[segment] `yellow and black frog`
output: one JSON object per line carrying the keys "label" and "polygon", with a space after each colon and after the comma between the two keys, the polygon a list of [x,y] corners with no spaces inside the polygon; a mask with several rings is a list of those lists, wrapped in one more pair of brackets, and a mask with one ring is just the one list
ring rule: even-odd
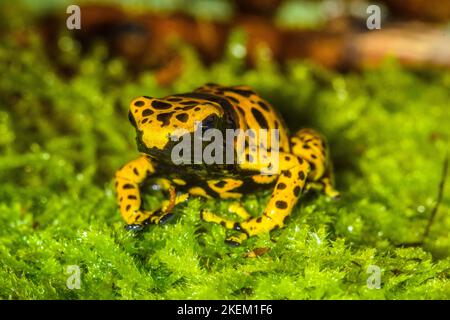
{"label": "yellow and black frog", "polygon": [[[237,220],[226,219],[205,209],[199,214],[203,220],[220,224],[226,228],[239,231],[225,240],[229,244],[238,245],[251,236],[283,227],[302,192],[311,189],[320,190],[333,199],[340,195],[332,186],[332,169],[325,141],[321,135],[311,129],[303,129],[290,136],[283,120],[273,107],[247,86],[222,86],[215,84],[207,84],[189,93],[178,94],[159,99],[143,96],[135,99],[130,103],[129,118],[137,133],[137,143],[141,156],[117,170],[115,186],[120,206],[120,211],[130,230],[140,230],[149,223],[159,224],[166,222],[172,215],[171,210],[178,204],[188,199],[189,195],[210,198],[237,199],[259,187],[274,189],[265,209],[259,217],[252,217],[237,201],[231,204],[228,210],[241,218]],[[153,178],[170,196],[158,210],[150,211],[143,209],[139,187],[147,178]],[[202,156],[212,139],[204,139],[206,130],[214,130],[224,136],[212,156],[224,161],[205,161]],[[186,138],[193,151],[187,155],[179,150],[180,143]],[[231,130],[233,134],[230,140],[227,132]],[[270,131],[276,132],[271,136]],[[228,150],[234,151],[229,155]],[[180,161],[180,154],[184,161]]]}

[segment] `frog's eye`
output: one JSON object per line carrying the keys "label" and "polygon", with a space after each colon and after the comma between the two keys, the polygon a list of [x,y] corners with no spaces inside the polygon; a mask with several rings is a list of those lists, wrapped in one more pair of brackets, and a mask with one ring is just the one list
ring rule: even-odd
{"label": "frog's eye", "polygon": [[134,118],[134,117],[130,111],[128,114],[128,117],[131,124],[135,127],[136,127],[136,122]]}
{"label": "frog's eye", "polygon": [[210,129],[217,128],[218,120],[218,116],[215,114],[214,114],[207,117],[201,122],[202,130],[204,132]]}

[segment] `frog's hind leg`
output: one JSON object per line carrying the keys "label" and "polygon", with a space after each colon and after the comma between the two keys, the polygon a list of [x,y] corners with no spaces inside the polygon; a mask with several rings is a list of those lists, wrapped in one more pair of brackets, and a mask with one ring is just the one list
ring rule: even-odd
{"label": "frog's hind leg", "polygon": [[308,175],[307,184],[304,190],[317,190],[322,191],[329,197],[335,199],[339,198],[340,194],[334,187],[333,171],[331,161],[329,161],[329,152],[324,138],[318,133],[312,129],[302,129],[290,138],[291,146],[291,152],[297,156],[309,162],[311,169],[310,173]]}
{"label": "frog's hind leg", "polygon": [[171,215],[171,211],[174,206],[180,202],[184,201],[187,197],[184,195],[177,197],[174,188],[169,186],[164,187],[169,191],[170,197],[168,201],[163,202],[163,206],[160,210],[152,211],[145,211],[141,209],[142,201],[139,186],[146,178],[155,173],[155,169],[149,158],[142,156],[137,159],[131,161],[116,172],[115,179],[115,186],[117,197],[119,201],[120,211],[124,219],[128,224],[127,228],[131,230],[138,230],[142,229],[144,225],[151,223],[164,223]]}
{"label": "frog's hind leg", "polygon": [[[245,221],[241,222],[222,218],[208,211],[203,212],[203,219],[210,222],[218,223],[228,229],[239,231],[240,233],[227,238],[226,243],[237,246],[241,244],[247,238],[261,233],[271,231],[283,227],[286,220],[290,215],[305,185],[307,176],[310,170],[310,167],[308,162],[292,154],[280,153],[279,158],[279,166],[280,170],[274,191],[263,213],[260,217],[252,217],[246,215]],[[250,165],[249,169],[260,169],[260,164]]]}

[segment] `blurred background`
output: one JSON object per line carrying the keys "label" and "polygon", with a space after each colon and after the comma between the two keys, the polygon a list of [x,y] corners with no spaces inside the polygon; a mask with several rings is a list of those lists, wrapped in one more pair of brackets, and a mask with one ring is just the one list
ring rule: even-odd
{"label": "blurred background", "polygon": [[[450,68],[450,0],[385,0],[374,2],[359,0],[325,0],[321,1],[277,0],[206,0],[90,1],[44,1],[20,0],[23,9],[38,15],[40,19],[27,28],[37,28],[46,43],[48,54],[58,65],[64,74],[69,75],[75,71],[61,59],[60,51],[74,49],[88,53],[92,44],[100,40],[107,44],[110,55],[123,57],[134,72],[156,69],[158,82],[162,85],[168,85],[179,76],[185,63],[179,53],[177,42],[186,43],[193,47],[207,66],[227,55],[245,56],[247,67],[253,67],[261,58],[283,64],[292,59],[307,59],[325,67],[344,72],[365,67],[377,67],[386,56],[395,57],[403,64],[413,68]],[[69,15],[64,10],[71,4],[79,4],[82,13],[81,30],[71,31],[77,41],[71,42],[63,37],[68,32],[65,22]],[[369,30],[365,24],[371,13],[366,10],[375,3],[381,11],[381,30]],[[241,41],[227,53],[226,43],[235,30],[242,30]],[[18,2],[6,0],[2,7],[3,15],[17,7]],[[26,30],[16,28],[15,34],[26,44],[27,39]],[[2,20],[3,27],[11,27],[15,21]]]}

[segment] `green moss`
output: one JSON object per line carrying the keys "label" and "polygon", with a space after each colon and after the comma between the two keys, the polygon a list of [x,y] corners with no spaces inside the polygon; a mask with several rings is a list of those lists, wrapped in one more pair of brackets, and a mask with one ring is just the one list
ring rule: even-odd
{"label": "green moss", "polygon": [[[206,70],[189,48],[181,47],[187,66],[182,76],[169,88],[158,87],[153,73],[144,71],[138,79],[131,79],[120,59],[107,60],[105,48],[100,44],[87,56],[80,57],[73,39],[62,34],[60,60],[77,70],[76,75],[68,79],[59,75],[45,54],[37,37],[32,36],[26,50],[8,35],[0,44],[0,225],[0,298],[111,299],[236,299],[441,299],[450,297],[450,195],[448,186],[425,244],[406,248],[401,245],[419,241],[436,202],[445,152],[449,149],[450,119],[448,112],[450,73],[443,71],[413,72],[405,70],[390,60],[379,70],[347,75],[335,74],[305,63],[293,62],[283,72],[263,58],[255,70],[242,71],[242,57],[231,55]],[[117,207],[112,185],[113,171],[138,155],[134,142],[134,133],[126,117],[128,102],[136,95],[160,96],[189,90],[211,81],[226,84],[249,84],[282,111],[292,129],[307,126],[316,127],[329,138],[336,174],[337,186],[344,198],[337,202],[330,201],[321,195],[307,195],[299,202],[286,228],[248,241],[240,248],[230,248],[223,243],[226,233],[222,227],[200,222],[199,211],[207,206],[224,213],[229,202],[195,199],[175,210],[177,218],[165,226],[154,226],[136,236],[125,231]],[[253,214],[261,213],[269,194],[265,192],[245,197],[244,204]],[[81,271],[81,289],[68,290],[66,267],[77,264]],[[381,268],[381,289],[370,289],[367,285],[369,264]],[[247,258],[244,254],[256,248],[269,248],[268,252],[256,258]],[[156,205],[161,199],[161,195],[146,192],[146,202]],[[241,37],[237,35],[230,44],[230,53]]]}

